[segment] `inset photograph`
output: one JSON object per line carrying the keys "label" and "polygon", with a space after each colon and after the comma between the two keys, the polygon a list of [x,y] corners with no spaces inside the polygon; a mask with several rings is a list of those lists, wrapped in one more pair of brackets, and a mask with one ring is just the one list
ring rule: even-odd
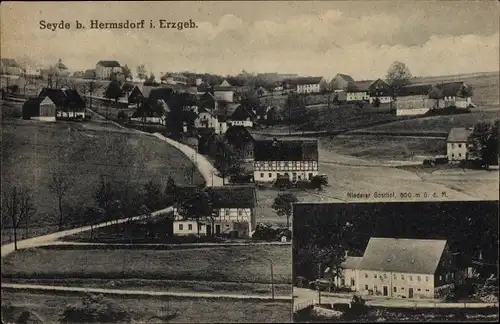
{"label": "inset photograph", "polygon": [[445,202],[326,204],[296,204],[293,211],[294,219],[293,228],[294,322],[450,321],[466,321],[471,322],[498,321],[498,202],[488,201],[477,201],[463,202]]}

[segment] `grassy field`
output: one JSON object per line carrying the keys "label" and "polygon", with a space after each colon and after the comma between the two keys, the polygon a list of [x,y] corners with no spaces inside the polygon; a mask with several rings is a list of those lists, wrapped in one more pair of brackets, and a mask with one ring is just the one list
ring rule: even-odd
{"label": "grassy field", "polygon": [[438,131],[449,132],[451,128],[458,127],[473,127],[477,122],[484,121],[493,121],[499,118],[499,111],[484,111],[482,112],[474,112],[466,114],[450,115],[418,118],[393,122],[382,125],[375,126],[367,128],[364,130],[390,132],[396,132],[400,131],[411,132],[433,132]]}
{"label": "grassy field", "polygon": [[[232,246],[230,247],[213,247],[177,250],[136,250],[126,249],[120,250],[86,249],[63,250],[38,248],[18,251],[2,259],[2,276],[6,278],[43,278],[50,279],[59,278],[122,279],[133,278],[173,280],[258,283],[269,283],[271,269],[269,260],[273,261],[275,282],[283,284],[291,283],[291,246]],[[57,266],[54,266],[54,260],[57,260]]]}
{"label": "grassy field", "polygon": [[[257,301],[210,299],[169,297],[157,298],[153,297],[149,298],[120,297],[108,297],[129,311],[135,323],[157,323],[162,322],[158,317],[174,313],[178,314],[168,322],[176,323],[240,323],[244,322],[257,323],[262,322],[273,323],[282,323],[291,322],[291,302],[279,302]],[[81,296],[14,292],[7,292],[2,290],[2,306],[6,303],[27,310],[34,311],[46,323],[59,323],[60,316],[68,304],[76,304],[81,300]]]}
{"label": "grassy field", "polygon": [[[93,194],[99,183],[101,175],[106,176],[109,181],[128,184],[139,189],[149,180],[164,181],[170,174],[179,185],[192,181],[202,183],[203,179],[196,170],[192,178],[185,172],[186,168],[192,169],[192,164],[188,158],[175,148],[155,138],[110,128],[101,123],[73,123],[69,122],[43,123],[32,121],[5,119],[2,124],[2,168],[1,177],[3,189],[17,185],[26,184],[33,192],[38,214],[31,220],[32,226],[52,225],[56,219],[56,200],[48,188],[52,173],[56,171],[64,172],[69,180],[70,186],[64,199],[64,207],[86,206],[93,203]],[[91,131],[86,125],[100,125]]]}
{"label": "grassy field", "polygon": [[354,157],[378,160],[407,160],[411,152],[417,155],[423,155],[425,156],[446,154],[446,140],[433,138],[376,136],[370,135],[342,135],[331,138],[321,139],[322,147],[328,150],[341,154],[349,155]]}

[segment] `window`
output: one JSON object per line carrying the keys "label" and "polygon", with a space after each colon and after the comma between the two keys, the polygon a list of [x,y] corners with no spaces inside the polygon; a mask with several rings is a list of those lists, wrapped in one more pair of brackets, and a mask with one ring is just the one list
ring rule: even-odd
{"label": "window", "polygon": [[422,290],[420,288],[416,288],[418,289],[416,290],[420,292]]}
{"label": "window", "polygon": [[313,174],[311,173],[308,174],[308,179],[311,180],[313,176]]}
{"label": "window", "polygon": [[368,274],[366,272],[365,274],[365,278],[368,278]]}
{"label": "window", "polygon": [[374,285],[374,290],[376,293],[377,289],[377,285]]}
{"label": "window", "polygon": [[397,293],[397,287],[393,287],[393,292],[396,293]]}
{"label": "window", "polygon": [[260,173],[260,177],[263,178],[264,178],[264,173]]}
{"label": "window", "polygon": [[403,291],[406,289],[403,287],[400,289]]}
{"label": "window", "polygon": [[412,281],[413,280],[412,276],[409,276],[409,280]]}
{"label": "window", "polygon": [[240,209],[238,211],[238,215],[241,216],[242,216],[243,211]]}
{"label": "window", "polygon": [[452,149],[455,148],[455,144],[452,143],[451,145]]}
{"label": "window", "polygon": [[398,279],[397,278],[396,274],[394,274],[393,277],[394,280]]}
{"label": "window", "polygon": [[345,279],[341,279],[341,286],[345,286]]}
{"label": "window", "polygon": [[404,280],[405,279],[403,274],[402,276],[401,274],[401,280]]}
{"label": "window", "polygon": [[192,230],[192,224],[188,224],[188,230]]}
{"label": "window", "polygon": [[230,209],[225,209],[225,216],[229,216],[230,214]]}
{"label": "window", "polygon": [[458,153],[458,156],[461,157],[463,155],[460,153]]}
{"label": "window", "polygon": [[420,282],[421,281],[421,277],[419,276],[417,276],[417,281]]}
{"label": "window", "polygon": [[455,156],[452,152],[452,157],[456,157]]}
{"label": "window", "polygon": [[178,228],[180,229],[178,230],[183,230],[183,224],[179,224]]}
{"label": "window", "polygon": [[385,274],[383,275],[384,279],[387,279],[387,274]]}
{"label": "window", "polygon": [[427,289],[426,288],[426,292],[429,292],[431,290]]}
{"label": "window", "polygon": [[377,278],[377,274],[374,274],[374,278]]}
{"label": "window", "polygon": [[427,283],[429,280],[429,276],[426,276],[425,278]]}
{"label": "window", "polygon": [[355,285],[355,279],[351,278],[351,287],[354,287]]}
{"label": "window", "polygon": [[458,144],[458,147],[461,148],[462,148],[462,144]]}
{"label": "window", "polygon": [[365,284],[365,290],[368,290],[369,289],[367,284],[366,286]]}
{"label": "window", "polygon": [[272,176],[272,173],[269,173],[269,178],[273,177]]}

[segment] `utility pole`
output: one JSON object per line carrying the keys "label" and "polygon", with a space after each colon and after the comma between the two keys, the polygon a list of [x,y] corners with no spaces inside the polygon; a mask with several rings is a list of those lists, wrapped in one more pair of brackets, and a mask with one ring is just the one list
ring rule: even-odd
{"label": "utility pole", "polygon": [[274,286],[274,282],[273,267],[273,263],[271,259],[270,261],[271,277],[271,283],[272,297],[273,301],[275,297]]}
{"label": "utility pole", "polygon": [[[321,290],[319,285],[317,281],[316,286],[316,287],[318,291],[318,304],[321,304]],[[319,263],[318,266],[318,279],[321,279],[321,263]]]}

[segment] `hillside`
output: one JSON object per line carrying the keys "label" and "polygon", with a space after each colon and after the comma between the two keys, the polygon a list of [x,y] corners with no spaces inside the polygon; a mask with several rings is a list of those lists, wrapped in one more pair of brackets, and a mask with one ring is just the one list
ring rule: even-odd
{"label": "hillside", "polygon": [[38,211],[33,223],[41,225],[54,224],[57,212],[55,197],[48,190],[51,174],[56,170],[65,172],[69,178],[70,187],[65,202],[65,207],[77,207],[93,205],[93,195],[99,183],[101,175],[107,177],[110,182],[129,184],[133,188],[139,189],[148,181],[164,182],[170,174],[178,184],[191,182],[191,174],[195,183],[203,183],[202,178],[187,157],[175,148],[157,139],[152,137],[105,128],[88,129],[81,124],[67,122],[47,123],[9,119],[2,122],[2,168],[1,177],[3,189],[16,185],[24,184],[32,189]]}

